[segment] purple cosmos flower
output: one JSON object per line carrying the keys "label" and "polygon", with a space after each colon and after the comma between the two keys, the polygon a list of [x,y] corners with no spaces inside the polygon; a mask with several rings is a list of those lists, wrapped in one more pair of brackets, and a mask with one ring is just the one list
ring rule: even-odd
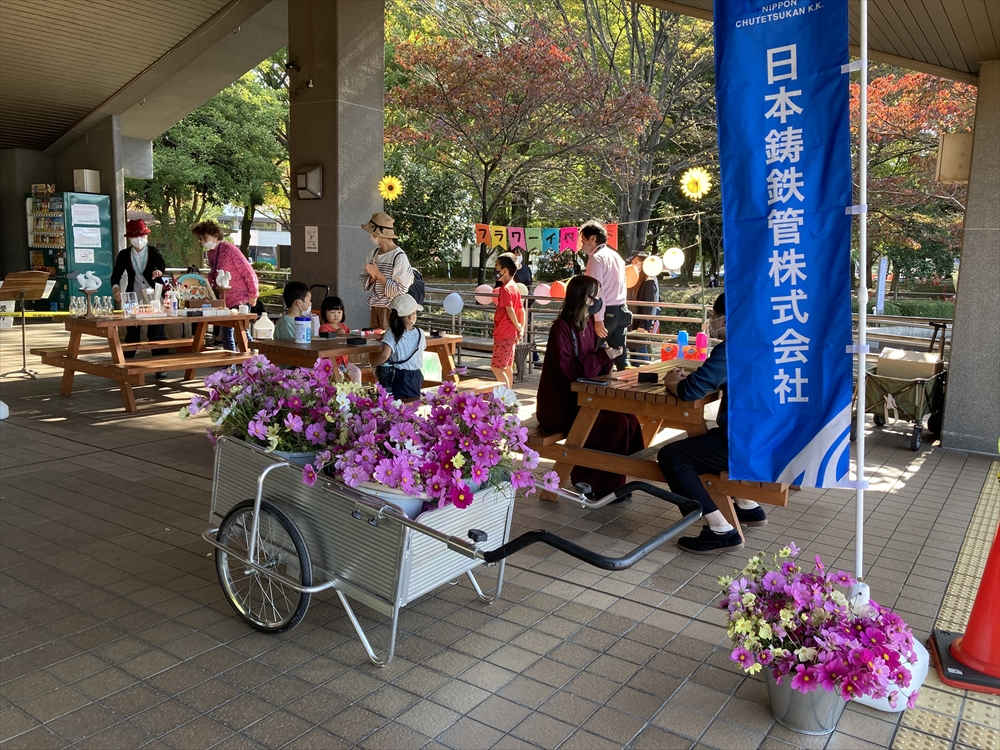
{"label": "purple cosmos flower", "polygon": [[526,469],[534,469],[538,466],[540,458],[539,453],[532,449],[525,449],[523,455],[523,464]]}
{"label": "purple cosmos flower", "polygon": [[248,425],[248,434],[253,437],[262,440],[267,440],[267,427],[260,419],[251,421]]}
{"label": "purple cosmos flower", "polygon": [[765,591],[776,593],[783,591],[786,582],[784,577],[778,571],[771,571],[766,573],[762,581],[762,586]]}
{"label": "purple cosmos flower", "polygon": [[857,581],[848,573],[842,570],[833,575],[833,581],[838,584],[845,587],[849,587],[854,585]]}
{"label": "purple cosmos flower", "polygon": [[470,472],[470,479],[477,484],[483,485],[489,478],[489,469],[479,464],[475,464]]}
{"label": "purple cosmos flower", "polygon": [[327,438],[327,433],[321,424],[311,424],[305,428],[305,435],[308,440],[315,445],[321,445]]}
{"label": "purple cosmos flower", "polygon": [[525,488],[533,488],[535,483],[535,478],[531,471],[527,470],[519,470],[521,471],[514,472],[511,478],[511,482],[512,486],[515,490]]}
{"label": "purple cosmos flower", "polygon": [[732,661],[736,662],[745,669],[748,669],[753,666],[756,662],[754,655],[749,651],[741,646],[733,650],[730,657]]}
{"label": "purple cosmos flower", "polygon": [[304,428],[304,424],[301,416],[290,412],[284,419],[284,425],[295,433],[302,433]]}

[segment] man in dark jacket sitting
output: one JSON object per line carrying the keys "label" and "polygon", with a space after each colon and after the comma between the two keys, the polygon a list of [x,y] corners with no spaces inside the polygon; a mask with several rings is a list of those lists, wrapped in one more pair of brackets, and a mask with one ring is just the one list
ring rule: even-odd
{"label": "man in dark jacket sitting", "polygon": [[[728,418],[726,384],[727,380],[725,334],[725,317],[724,294],[716,300],[709,325],[711,337],[722,339],[702,366],[691,373],[676,370],[664,376],[667,389],[683,401],[694,401],[720,389],[722,393],[716,422],[718,426],[701,435],[670,443],[661,448],[657,456],[660,469],[672,492],[698,501],[702,506],[705,525],[698,537],[682,537],[677,541],[682,550],[698,554],[710,554],[724,549],[737,550],[744,546],[739,533],[724,517],[702,484],[699,474],[717,474],[728,469]],[[737,499],[735,509],[736,515],[742,525],[757,527],[767,525],[766,515],[756,502]]]}

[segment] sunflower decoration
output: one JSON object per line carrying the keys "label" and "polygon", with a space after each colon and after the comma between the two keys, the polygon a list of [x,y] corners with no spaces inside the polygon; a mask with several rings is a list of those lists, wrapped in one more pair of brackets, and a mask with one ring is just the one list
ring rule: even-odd
{"label": "sunflower decoration", "polygon": [[393,201],[401,195],[403,187],[401,180],[395,176],[387,175],[378,183],[378,191],[381,197],[387,201]]}
{"label": "sunflower decoration", "polygon": [[703,168],[699,167],[688,169],[681,177],[681,189],[685,196],[693,200],[699,200],[709,192],[712,186],[712,179],[708,172]]}

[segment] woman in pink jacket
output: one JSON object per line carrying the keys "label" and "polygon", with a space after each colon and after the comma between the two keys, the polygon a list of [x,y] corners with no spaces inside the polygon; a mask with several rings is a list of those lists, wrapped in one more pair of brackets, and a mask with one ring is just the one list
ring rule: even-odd
{"label": "woman in pink jacket", "polygon": [[[215,221],[207,220],[196,224],[191,230],[199,242],[208,252],[209,282],[221,298],[221,292],[216,285],[216,274],[221,270],[231,274],[230,286],[225,292],[226,307],[233,308],[245,303],[252,307],[256,304],[258,295],[258,280],[255,272],[247,259],[236,245],[224,241],[225,233]],[[234,332],[232,327],[222,328],[223,347],[228,350],[235,350]]]}

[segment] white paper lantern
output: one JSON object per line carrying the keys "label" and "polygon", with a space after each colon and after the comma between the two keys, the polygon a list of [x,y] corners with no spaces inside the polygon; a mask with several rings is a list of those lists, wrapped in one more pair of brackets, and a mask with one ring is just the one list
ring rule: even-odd
{"label": "white paper lantern", "polygon": [[669,270],[673,271],[677,271],[683,267],[685,260],[684,252],[679,248],[674,247],[667,250],[664,254],[662,261],[664,267]]}
{"label": "white paper lantern", "polygon": [[643,261],[643,271],[647,277],[655,277],[663,271],[663,263],[661,259],[658,255],[651,255]]}

